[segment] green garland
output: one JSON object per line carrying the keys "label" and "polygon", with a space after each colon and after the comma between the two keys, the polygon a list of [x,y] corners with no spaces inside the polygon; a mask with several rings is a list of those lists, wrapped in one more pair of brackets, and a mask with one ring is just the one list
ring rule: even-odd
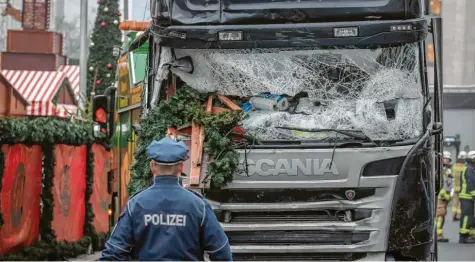
{"label": "green garland", "polygon": [[86,205],[85,212],[84,235],[88,236],[92,236],[96,234],[95,229],[93,225],[93,221],[95,216],[93,212],[92,206],[90,200],[93,191],[94,175],[94,154],[92,150],[92,145],[89,144],[87,148],[86,174],[86,180],[85,201]]}
{"label": "green garland", "polygon": [[176,94],[172,96],[169,102],[162,101],[159,106],[154,109],[140,122],[142,130],[138,137],[135,152],[135,161],[132,167],[131,180],[128,186],[129,194],[142,190],[151,185],[151,174],[148,165],[148,159],[146,153],[146,147],[154,140],[158,140],[166,136],[167,128],[172,126],[179,127],[189,125],[193,120],[197,125],[205,127],[205,150],[212,158],[207,175],[211,180],[212,187],[220,188],[228,182],[232,181],[232,175],[237,168],[238,158],[238,154],[235,150],[232,140],[228,136],[233,128],[242,120],[243,116],[242,111],[234,111],[222,112],[216,115],[207,114],[202,106],[208,96],[200,94],[188,87],[184,87],[177,90]]}
{"label": "green garland", "polygon": [[56,238],[56,234],[52,228],[52,223],[54,215],[54,199],[52,190],[54,186],[54,175],[56,160],[55,162],[54,150],[54,146],[50,145],[43,145],[42,148],[44,157],[43,158],[43,178],[43,186],[41,195],[41,199],[43,204],[43,209],[40,220],[40,235],[42,240],[48,242],[46,243],[54,242]]}
{"label": "green garland", "polygon": [[35,119],[0,119],[0,144],[15,144],[19,143],[28,144],[57,144],[80,145],[87,144],[94,141],[95,139],[92,134],[92,123],[75,123],[49,118],[37,118]]}
{"label": "green garland", "polygon": [[[94,216],[90,201],[94,179],[94,157],[91,146],[93,142],[104,142],[95,139],[92,134],[92,123],[82,123],[76,124],[60,120],[43,118],[29,120],[27,119],[0,119],[0,144],[15,144],[20,143],[29,145],[38,144],[42,145],[43,155],[43,186],[41,195],[41,199],[43,204],[43,211],[40,220],[40,232],[41,240],[36,242],[32,245],[17,252],[5,255],[0,255],[0,260],[65,260],[86,253],[91,244],[96,251],[102,248],[110,233],[103,233],[97,234],[92,223]],[[52,190],[54,186],[54,171],[55,167],[54,144],[83,145],[88,144],[86,174],[86,190],[85,194],[86,210],[86,215],[84,227],[84,237],[78,241],[73,243],[63,241],[58,243],[56,240],[56,234],[52,228],[52,224],[54,211],[54,202]],[[0,152],[0,190],[4,167],[4,155]]]}
{"label": "green garland", "polygon": [[54,242],[49,242],[42,240],[37,242],[30,246],[25,248],[19,252],[5,255],[0,255],[0,261],[44,261],[46,260],[51,261],[66,260],[70,258],[76,257],[79,255],[87,253],[88,247],[92,244],[91,238],[86,236],[82,238],[78,241],[74,243],[64,242],[65,241],[60,242],[52,241]]}

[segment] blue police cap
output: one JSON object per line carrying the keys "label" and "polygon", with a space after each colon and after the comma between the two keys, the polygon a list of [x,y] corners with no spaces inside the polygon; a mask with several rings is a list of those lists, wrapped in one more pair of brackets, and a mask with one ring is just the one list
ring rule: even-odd
{"label": "blue police cap", "polygon": [[176,141],[168,136],[158,141],[153,141],[146,149],[147,154],[149,158],[160,164],[165,165],[173,165],[188,160],[187,154],[189,151],[188,147],[181,141]]}

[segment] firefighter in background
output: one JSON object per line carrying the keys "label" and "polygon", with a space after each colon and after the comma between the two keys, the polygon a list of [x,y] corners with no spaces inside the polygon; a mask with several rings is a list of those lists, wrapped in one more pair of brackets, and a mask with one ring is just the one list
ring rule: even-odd
{"label": "firefighter in background", "polygon": [[443,237],[443,228],[447,211],[448,204],[450,200],[450,193],[452,189],[453,185],[453,181],[451,169],[451,154],[447,151],[443,151],[443,186],[439,193],[438,197],[436,218],[437,226],[437,240],[440,242],[448,242],[448,239]]}
{"label": "firefighter in background", "polygon": [[454,188],[453,189],[452,204],[452,208],[453,220],[456,221],[460,220],[461,214],[461,210],[459,198],[460,186],[460,177],[461,173],[465,171],[466,168],[467,154],[465,151],[461,151],[457,157],[457,162],[453,165],[452,170]]}
{"label": "firefighter in background", "polygon": [[475,243],[475,239],[470,237],[471,230],[473,232],[474,207],[475,191],[475,172],[474,168],[475,164],[475,151],[470,151],[468,154],[469,162],[464,172],[462,172],[460,177],[461,183],[461,189],[459,195],[459,197],[461,204],[460,234],[459,243],[464,244],[470,244]]}

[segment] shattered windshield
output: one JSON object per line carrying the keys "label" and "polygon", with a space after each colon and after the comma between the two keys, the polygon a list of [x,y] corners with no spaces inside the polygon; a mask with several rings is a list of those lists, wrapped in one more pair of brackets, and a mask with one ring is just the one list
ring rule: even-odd
{"label": "shattered windshield", "polygon": [[[176,69],[171,70],[190,86],[200,92],[216,92],[220,94],[237,98],[247,113],[247,117],[242,124],[243,128],[260,140],[273,140],[280,139],[291,140],[336,138],[345,139],[345,135],[331,134],[319,132],[314,133],[295,130],[277,128],[283,126],[310,129],[359,129],[372,140],[398,140],[418,137],[422,131],[422,115],[423,99],[418,57],[419,46],[415,43],[397,47],[369,49],[308,49],[302,50],[278,49],[228,50],[174,50],[176,58],[191,56],[195,72],[190,74]],[[162,61],[171,59],[170,51],[166,49],[162,55]]]}

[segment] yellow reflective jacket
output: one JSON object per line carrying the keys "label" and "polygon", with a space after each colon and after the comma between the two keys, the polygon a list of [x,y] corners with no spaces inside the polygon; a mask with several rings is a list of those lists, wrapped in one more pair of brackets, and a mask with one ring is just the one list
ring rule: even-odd
{"label": "yellow reflective jacket", "polygon": [[463,172],[465,172],[466,168],[466,167],[465,163],[460,162],[456,162],[452,167],[452,173],[454,180],[454,191],[457,193],[459,193],[461,189],[461,180],[460,180],[462,171]]}

